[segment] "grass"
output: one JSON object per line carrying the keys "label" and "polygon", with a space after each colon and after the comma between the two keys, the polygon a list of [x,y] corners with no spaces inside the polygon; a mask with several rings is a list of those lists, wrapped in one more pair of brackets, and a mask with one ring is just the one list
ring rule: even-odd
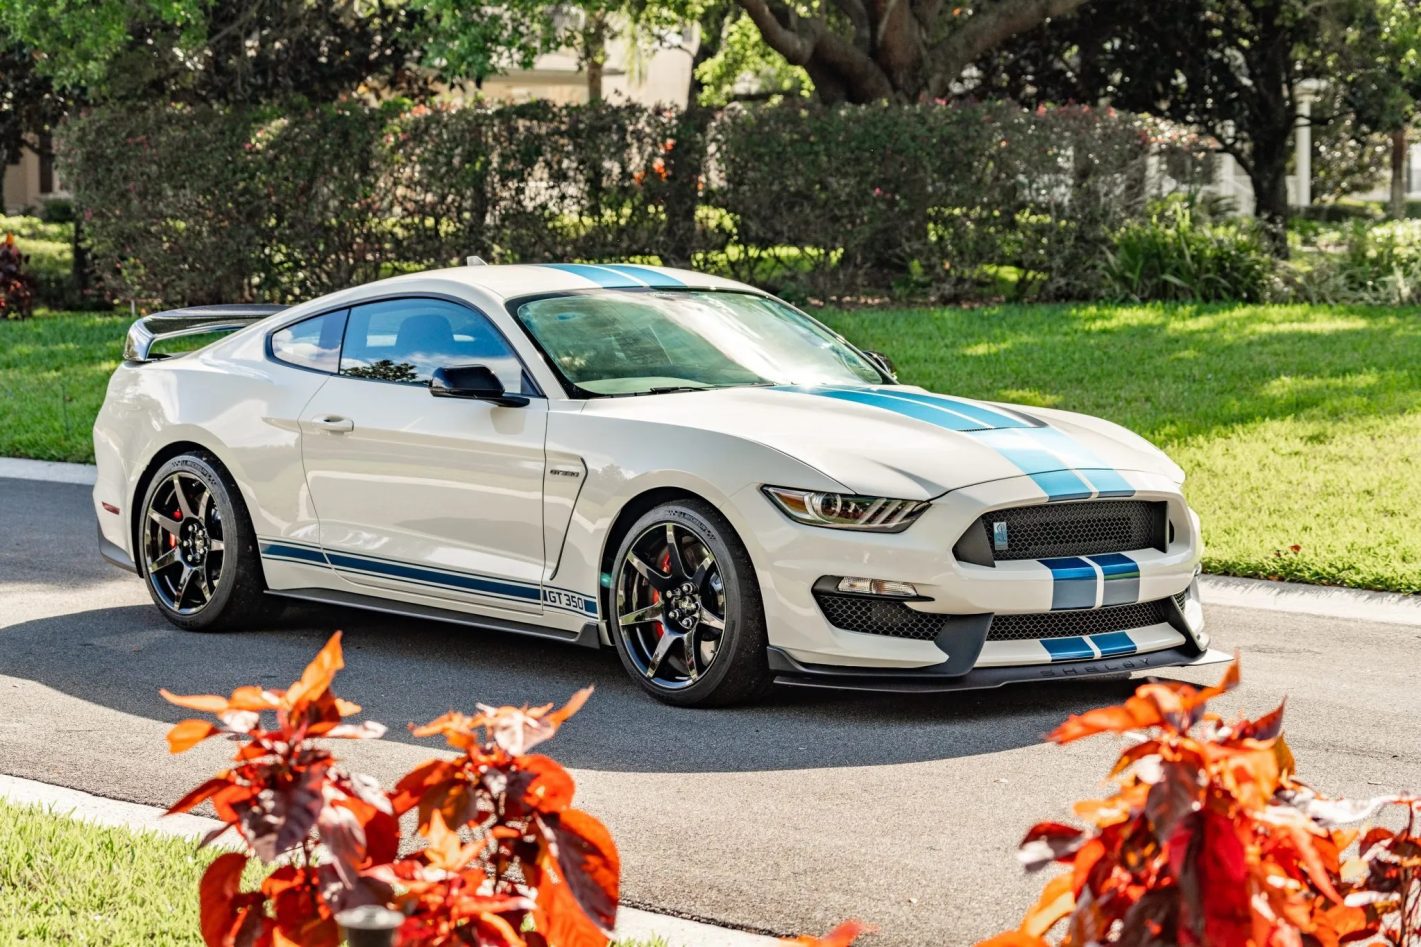
{"label": "grass", "polygon": [[[857,342],[892,356],[904,381],[962,395],[1065,408],[1106,417],[1142,433],[1171,454],[1190,475],[1185,491],[1203,519],[1210,572],[1421,593],[1421,588],[1421,395],[1421,319],[1416,311],[1348,306],[987,306],[987,308],[831,311],[824,318]],[[90,427],[118,354],[127,318],[89,314],[45,314],[27,323],[0,323],[0,455],[91,461]]]}
{"label": "grass", "polygon": [[1212,572],[1421,593],[1421,322],[1416,311],[1386,308],[1281,306],[1132,306],[1072,305],[828,313],[826,320],[861,345],[884,352],[896,361],[903,381],[957,394],[1075,410],[1108,418],[1143,434],[1169,453],[1187,472],[1186,494],[1204,522],[1207,569]]}
{"label": "grass", "polygon": [[120,947],[161,947],[199,944],[197,883],[214,853],[197,850],[194,843],[158,835],[141,835],[125,829],[87,825],[35,807],[16,806],[0,801],[0,943]]}
{"label": "grass", "polygon": [[[0,944],[61,945],[68,947],[200,947],[202,941],[198,931],[198,881],[216,851],[198,850],[195,843],[172,837],[88,824],[33,806],[17,806],[0,800]],[[659,937],[650,941],[617,941],[611,947],[668,947]],[[260,868],[253,863],[243,885],[253,889],[261,878]]]}

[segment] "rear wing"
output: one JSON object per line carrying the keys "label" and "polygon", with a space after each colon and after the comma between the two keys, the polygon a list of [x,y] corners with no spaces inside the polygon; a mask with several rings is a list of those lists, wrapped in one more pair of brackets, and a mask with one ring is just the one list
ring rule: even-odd
{"label": "rear wing", "polygon": [[188,307],[159,313],[139,319],[130,328],[125,342],[124,357],[127,361],[146,362],[168,357],[162,354],[149,355],[152,348],[159,341],[186,336],[232,332],[283,311],[289,307],[278,305],[244,304],[231,304]]}

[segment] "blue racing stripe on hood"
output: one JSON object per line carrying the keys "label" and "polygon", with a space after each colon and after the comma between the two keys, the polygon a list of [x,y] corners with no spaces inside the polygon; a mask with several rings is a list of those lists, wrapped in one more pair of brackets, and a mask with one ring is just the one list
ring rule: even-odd
{"label": "blue racing stripe on hood", "polygon": [[1036,483],[1050,501],[1080,500],[1096,497],[1126,497],[1134,495],[1134,489],[1120,473],[1063,432],[1026,416],[950,397],[880,387],[817,386],[784,385],[773,389],[811,395],[877,408],[973,437],[990,447]]}

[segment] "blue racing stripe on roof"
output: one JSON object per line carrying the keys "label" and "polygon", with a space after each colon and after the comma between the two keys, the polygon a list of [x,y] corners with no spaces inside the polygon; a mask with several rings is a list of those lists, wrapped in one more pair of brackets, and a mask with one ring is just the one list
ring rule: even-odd
{"label": "blue racing stripe on roof", "polygon": [[640,280],[654,287],[678,287],[687,285],[681,280],[668,274],[646,267],[630,264],[603,264],[603,268]]}
{"label": "blue racing stripe on roof", "polygon": [[558,270],[587,279],[604,288],[633,288],[645,286],[646,283],[607,267],[584,264],[540,264],[545,267]]}

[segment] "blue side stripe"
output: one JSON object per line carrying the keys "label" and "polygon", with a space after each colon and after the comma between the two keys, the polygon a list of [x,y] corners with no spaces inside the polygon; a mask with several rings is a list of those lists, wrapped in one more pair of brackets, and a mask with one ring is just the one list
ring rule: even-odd
{"label": "blue side stripe", "polygon": [[293,560],[317,563],[321,565],[327,565],[326,559],[319,549],[292,545],[281,543],[262,543],[259,548],[262,556],[279,557]]}
{"label": "blue side stripe", "polygon": [[1096,602],[1097,574],[1092,564],[1076,556],[1039,560],[1051,571],[1053,582],[1051,610],[1093,608]]}
{"label": "blue side stripe", "polygon": [[555,269],[585,278],[604,288],[630,288],[643,287],[645,284],[629,276],[606,267],[583,264],[543,264],[544,267]]}
{"label": "blue side stripe", "polygon": [[1122,631],[1092,635],[1090,640],[1101,652],[1102,657],[1110,657],[1134,654],[1137,650],[1137,646],[1128,633]]}
{"label": "blue side stripe", "polygon": [[629,264],[602,264],[603,268],[617,272],[643,281],[655,287],[677,287],[686,285],[683,281],[672,276],[646,267]]}
{"label": "blue side stripe", "polygon": [[1083,637],[1071,637],[1069,638],[1041,639],[1040,642],[1050,655],[1052,662],[1068,661],[1090,659],[1096,657],[1094,652]]}
{"label": "blue side stripe", "polygon": [[381,575],[412,579],[448,587],[501,595],[508,597],[536,601],[542,597],[538,588],[514,583],[479,577],[445,573],[410,565],[393,563],[330,552],[328,557],[333,565]]}
{"label": "blue side stripe", "polygon": [[898,390],[897,388],[875,388],[869,390],[892,399],[910,401],[926,405],[950,410],[978,421],[977,429],[1036,428],[1040,426],[1025,419],[999,410],[946,396]]}

